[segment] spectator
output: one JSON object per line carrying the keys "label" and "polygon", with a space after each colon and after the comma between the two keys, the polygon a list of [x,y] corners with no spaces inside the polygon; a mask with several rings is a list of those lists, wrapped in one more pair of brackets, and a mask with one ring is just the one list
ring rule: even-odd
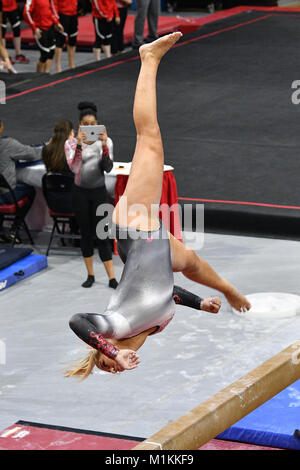
{"label": "spectator", "polygon": [[54,54],[55,46],[55,29],[63,33],[63,27],[60,23],[54,12],[52,4],[49,0],[26,0],[24,11],[24,19],[28,25],[32,28],[36,42],[40,51],[40,57],[37,63],[37,72],[43,72],[50,73],[51,65]]}
{"label": "spectator", "polygon": [[[105,185],[104,171],[110,172],[113,167],[113,144],[111,139],[107,135],[106,130],[100,134],[98,141],[82,143],[86,136],[79,129],[77,139],[70,132],[70,136],[65,145],[65,151],[68,163],[75,176],[75,181],[73,193],[73,207],[80,230],[81,234],[81,248],[88,275],[87,279],[81,286],[89,289],[95,281],[93,265],[94,241],[96,234],[96,227],[98,223],[103,217],[96,216],[97,209],[100,205],[108,202],[108,197]],[[102,239],[96,237],[99,255],[105,267],[109,280],[109,287],[116,288],[118,284],[115,278],[112,257],[112,251],[111,242],[104,230]],[[84,102],[77,105],[80,111],[79,124],[85,126],[98,124],[97,117],[97,108],[94,103]]]}
{"label": "spectator", "polygon": [[96,37],[93,50],[96,60],[100,60],[101,56],[101,49],[102,49],[106,58],[111,57],[111,46],[113,31],[113,19],[115,18],[116,24],[120,24],[120,20],[119,11],[116,4],[116,0],[92,0],[92,13]]}
{"label": "spectator", "polygon": [[124,51],[124,29],[128,13],[128,7],[132,4],[132,0],[115,0],[119,11],[120,21],[118,25],[114,19],[113,28],[113,33],[111,50],[112,54],[116,54]]}
{"label": "spectator", "polygon": [[[65,174],[74,177],[74,175],[69,166],[66,159],[64,146],[66,141],[71,137],[74,138],[74,132],[72,123],[68,120],[60,120],[55,125],[53,134],[48,144],[43,147],[42,152],[42,158],[46,168],[47,173],[56,173]],[[72,198],[62,193],[57,196],[62,198],[61,203],[64,209],[63,211],[67,213],[73,213]],[[74,234],[79,234],[79,228],[76,220],[70,219],[70,232]],[[76,239],[73,244],[78,247]]]}
{"label": "spectator", "polygon": [[135,24],[134,37],[133,41],[132,46],[135,49],[139,48],[144,42],[144,28],[146,17],[148,22],[148,36],[145,42],[151,42],[157,39],[158,37],[157,31],[158,19],[160,8],[160,0],[136,0],[136,13]]}
{"label": "spectator", "polygon": [[2,23],[1,21],[2,31],[3,43],[5,47],[5,39],[7,28],[7,23],[9,20],[13,33],[13,42],[15,50],[15,63],[30,63],[29,59],[24,56],[21,52],[21,36],[20,29],[21,21],[20,12],[16,0],[1,0],[2,6]]}
{"label": "spectator", "polygon": [[42,152],[42,158],[46,168],[46,172],[60,173],[64,173],[73,175],[73,173],[70,169],[66,159],[64,147],[65,143],[70,137],[74,137],[74,133],[73,126],[71,122],[67,120],[62,120],[55,123],[53,134],[48,144],[43,147]]}
{"label": "spectator", "polygon": [[[3,122],[0,120],[0,173],[4,176],[11,187],[14,191],[17,201],[27,196],[29,202],[24,208],[24,215],[26,215],[32,205],[35,195],[35,188],[29,185],[17,183],[15,162],[18,160],[24,160],[33,161],[41,159],[41,148],[32,147],[28,145],[25,145],[10,137],[6,137],[2,136],[4,128]],[[8,192],[6,188],[0,188],[0,204],[11,204],[13,201],[10,192]],[[2,221],[0,217],[0,226],[2,229]]]}
{"label": "spectator", "polygon": [[56,15],[64,29],[64,31],[56,31],[55,35],[56,39],[55,60],[56,72],[61,72],[61,56],[63,47],[65,43],[67,36],[68,38],[67,50],[68,54],[69,68],[75,68],[74,58],[75,56],[76,45],[78,30],[77,1],[78,0],[54,0],[54,10]]}

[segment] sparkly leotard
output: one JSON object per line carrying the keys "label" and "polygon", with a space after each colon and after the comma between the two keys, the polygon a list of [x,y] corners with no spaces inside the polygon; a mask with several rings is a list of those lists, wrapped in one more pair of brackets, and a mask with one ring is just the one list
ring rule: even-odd
{"label": "sparkly leotard", "polygon": [[121,258],[125,264],[120,282],[113,294],[104,313],[100,314],[87,313],[74,315],[70,321],[70,326],[80,338],[94,348],[99,350],[109,357],[114,358],[119,350],[106,340],[111,338],[122,339],[129,338],[154,327],[158,328],[152,334],[162,331],[175,315],[175,303],[188,304],[193,308],[200,309],[201,298],[190,293],[178,287],[174,288],[174,281],[171,263],[170,246],[168,234],[162,222],[158,230],[148,232],[138,231],[131,228],[116,226],[116,237],[118,241],[118,250]]}

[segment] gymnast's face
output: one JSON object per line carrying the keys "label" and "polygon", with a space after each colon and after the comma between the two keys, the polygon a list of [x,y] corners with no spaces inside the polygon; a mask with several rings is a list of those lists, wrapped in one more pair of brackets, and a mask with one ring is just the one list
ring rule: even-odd
{"label": "gymnast's face", "polygon": [[96,125],[99,123],[93,115],[85,115],[80,122],[80,125],[85,126],[92,125]]}
{"label": "gymnast's face", "polygon": [[119,366],[114,360],[109,358],[102,354],[100,354],[100,356],[97,364],[96,364],[98,368],[106,372],[109,372],[114,374],[118,372],[122,372],[125,370]]}

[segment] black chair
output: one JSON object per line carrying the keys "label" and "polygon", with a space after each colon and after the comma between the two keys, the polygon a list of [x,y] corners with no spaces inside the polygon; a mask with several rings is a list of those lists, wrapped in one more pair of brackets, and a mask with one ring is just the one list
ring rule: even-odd
{"label": "black chair", "polygon": [[71,175],[59,173],[46,173],[42,179],[42,185],[43,193],[49,209],[49,214],[53,220],[53,225],[46,254],[48,256],[52,242],[54,237],[57,237],[61,239],[64,246],[65,246],[64,239],[79,239],[81,236],[65,231],[66,225],[70,228],[75,225],[75,214],[73,213],[72,202],[72,197],[71,193],[74,182],[74,177]]}
{"label": "black chair", "polygon": [[7,181],[3,174],[0,174],[0,187],[7,190],[10,194],[11,200],[14,202],[6,204],[0,204],[0,215],[3,221],[8,220],[12,222],[12,227],[13,235],[11,241],[11,247],[13,247],[19,234],[19,231],[23,226],[32,246],[34,243],[31,234],[25,221],[25,216],[27,212],[28,206],[30,202],[29,198],[26,196],[21,199],[17,201],[15,194],[13,190]]}

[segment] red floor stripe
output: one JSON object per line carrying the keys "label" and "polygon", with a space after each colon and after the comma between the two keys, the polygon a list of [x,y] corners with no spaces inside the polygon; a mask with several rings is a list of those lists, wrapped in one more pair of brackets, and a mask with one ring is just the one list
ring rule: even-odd
{"label": "red floor stripe", "polygon": [[[122,60],[109,65],[105,66],[72,76],[59,80],[37,87],[6,97],[6,101],[21,96],[28,94],[32,92],[47,88],[53,86],[57,85],[66,81],[69,80],[85,76],[99,71],[117,66],[127,62],[132,61],[139,59],[139,55],[129,59]],[[198,40],[232,30],[267,18],[273,15],[270,14],[257,19],[252,20],[230,27],[211,33],[188,40],[175,45],[174,47],[179,47]]]}
{"label": "red floor stripe", "polygon": [[[6,100],[12,99],[26,94],[56,85],[64,82],[68,80],[70,80],[91,74],[102,70],[111,68],[127,62],[133,61],[138,59],[140,57],[138,56],[135,57],[116,62],[115,63],[104,66],[72,76],[66,77],[63,79],[57,80],[53,82],[30,89],[10,96],[6,97]],[[0,101],[1,103],[1,98]]]}
{"label": "red floor stripe", "polygon": [[230,204],[245,205],[260,206],[265,207],[280,208],[289,209],[300,210],[300,206],[279,205],[263,203],[248,202],[242,201],[236,201],[216,200],[212,199],[192,198],[178,197],[178,200],[192,201],[203,202],[219,203]]}
{"label": "red floor stripe", "polygon": [[262,20],[266,19],[266,18],[274,16],[273,14],[269,14],[262,17],[256,19],[250,20],[246,22],[226,28],[223,29],[215,32],[209,33],[205,35],[199,36],[199,37],[184,41],[180,43],[175,45],[174,47],[179,47],[186,44],[197,41],[198,40],[217,35],[221,33],[233,30]]}

